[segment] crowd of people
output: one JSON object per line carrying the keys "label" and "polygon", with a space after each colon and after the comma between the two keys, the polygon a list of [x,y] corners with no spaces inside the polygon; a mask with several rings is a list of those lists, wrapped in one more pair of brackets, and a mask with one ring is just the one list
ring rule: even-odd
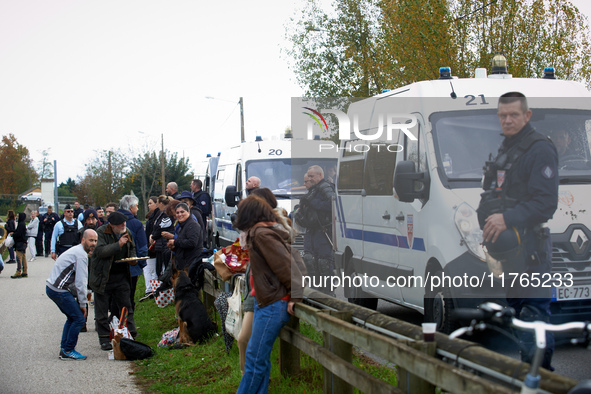
{"label": "crowd of people", "polygon": [[[150,197],[144,225],[137,217],[139,199],[132,195],[123,196],[119,202],[95,207],[66,204],[61,219],[51,205],[44,216],[32,211],[29,225],[25,224],[26,215],[22,211],[16,219],[13,211],[9,212],[5,230],[13,235],[15,256],[11,249],[9,259],[17,262],[17,269],[12,278],[26,278],[28,273],[26,256],[27,244],[33,261],[37,256],[51,256],[55,263],[46,285],[46,292],[67,318],[62,334],[59,359],[85,360],[85,356],[76,351],[79,333],[85,331],[90,291],[94,294],[94,318],[101,350],[111,350],[109,322],[112,316],[120,317],[124,307],[127,311],[127,327],[132,337],[139,336],[134,319],[136,285],[140,275],[144,276],[146,292],[139,301],[153,297],[157,289],[152,288],[152,279],[158,279],[172,262],[180,270],[193,268],[201,263],[206,249],[207,219],[211,212],[211,198],[203,191],[201,180],[194,180],[189,191],[180,191],[174,182],[167,184],[166,195]],[[300,264],[291,264],[294,258],[291,249],[297,235],[287,211],[279,207],[272,191],[261,186],[259,177],[250,177],[247,182],[246,194],[239,203],[234,225],[241,233],[241,243],[250,252],[250,264],[247,272],[248,296],[246,300],[244,322],[238,340],[243,378],[238,392],[266,392],[271,365],[270,354],[275,339],[293,312],[294,303],[302,299],[302,290],[297,279],[308,270],[314,272],[332,267],[330,258],[325,256],[323,248],[310,240],[319,231],[330,236],[331,232],[323,222],[318,222],[319,228],[310,228],[307,233],[306,266],[297,252]],[[307,173],[309,198],[322,200],[321,208],[334,194],[333,186],[324,180],[322,168],[313,165]],[[316,216],[325,217],[320,210]],[[319,194],[314,191],[318,188],[323,191]]]}

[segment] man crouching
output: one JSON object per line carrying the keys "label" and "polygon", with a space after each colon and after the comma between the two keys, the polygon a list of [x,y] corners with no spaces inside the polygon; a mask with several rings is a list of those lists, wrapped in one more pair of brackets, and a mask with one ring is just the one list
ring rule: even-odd
{"label": "man crouching", "polygon": [[63,330],[59,357],[63,360],[83,360],[88,358],[75,350],[80,330],[85,323],[87,312],[88,255],[93,253],[97,242],[97,233],[93,230],[86,230],[83,234],[80,244],[69,249],[58,257],[49,277],[46,282],[46,293],[67,317]]}

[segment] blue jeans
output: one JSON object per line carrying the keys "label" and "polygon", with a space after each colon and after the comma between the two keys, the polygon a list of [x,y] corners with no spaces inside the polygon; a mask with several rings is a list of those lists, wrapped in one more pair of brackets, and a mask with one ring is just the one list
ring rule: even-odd
{"label": "blue jeans", "polygon": [[77,344],[80,331],[85,322],[85,318],[75,297],[69,292],[57,292],[46,286],[46,293],[48,297],[54,301],[62,313],[66,315],[67,319],[63,329],[61,343],[61,348],[66,352],[74,350]]}
{"label": "blue jeans", "polygon": [[267,306],[260,308],[255,299],[254,316],[252,326],[252,333],[247,348],[245,359],[245,371],[240,383],[237,393],[268,393],[268,390],[271,367],[270,355],[275,341],[284,325],[290,320],[290,316],[287,310],[287,301],[277,301]]}

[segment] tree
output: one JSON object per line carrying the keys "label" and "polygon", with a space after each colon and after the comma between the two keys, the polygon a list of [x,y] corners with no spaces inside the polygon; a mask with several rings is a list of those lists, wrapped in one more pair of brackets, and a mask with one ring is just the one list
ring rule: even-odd
{"label": "tree", "polygon": [[336,15],[330,18],[317,4],[315,0],[308,0],[299,19],[292,18],[286,30],[287,39],[293,43],[292,47],[284,50],[290,61],[299,83],[306,88],[306,95],[328,97],[350,96],[365,97],[381,89],[381,80],[378,67],[375,61],[375,46],[378,22],[377,0],[335,0],[333,3]]}
{"label": "tree", "polygon": [[498,52],[504,53],[509,63],[509,72],[516,77],[540,77],[545,66],[555,66],[557,78],[577,80],[591,86],[591,49],[588,24],[576,7],[566,0],[363,0],[333,0],[331,10],[322,10],[315,0],[308,0],[305,7],[287,26],[287,36],[292,46],[284,50],[298,81],[308,95],[322,97],[375,95],[383,88],[393,88],[417,81],[437,78],[439,66],[450,66],[454,75],[470,78],[477,67],[490,68],[492,57]]}
{"label": "tree", "polygon": [[147,205],[149,197],[153,195],[159,195],[161,190],[161,166],[160,153],[152,151],[139,154],[131,163],[130,173],[127,179],[126,189],[133,190],[139,190],[140,210],[140,215],[145,215],[148,209]]}
{"label": "tree", "polygon": [[77,185],[75,181],[70,178],[69,177],[65,183],[62,182],[58,187],[58,194],[59,196],[68,197],[75,197],[74,192],[76,189]]}
{"label": "tree", "polygon": [[7,136],[2,136],[2,141],[0,145],[0,188],[3,194],[19,194],[39,183],[39,177],[32,165],[32,161],[29,155],[29,150],[24,146],[18,143],[14,135],[10,134]]}
{"label": "tree", "polygon": [[120,150],[102,150],[90,163],[86,164],[86,172],[83,178],[79,178],[77,187],[75,188],[74,193],[79,200],[94,205],[103,205],[112,201],[118,201],[125,194],[125,180],[129,171],[128,156],[124,155]]}
{"label": "tree", "polygon": [[49,149],[42,151],[42,160],[40,164],[39,162],[38,169],[38,173],[40,178],[43,179],[48,179],[52,177],[53,177],[53,164],[49,159]]}

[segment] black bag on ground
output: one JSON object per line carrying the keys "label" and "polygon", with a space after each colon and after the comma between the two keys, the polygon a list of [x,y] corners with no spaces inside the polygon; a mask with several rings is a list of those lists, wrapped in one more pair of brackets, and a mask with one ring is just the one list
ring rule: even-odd
{"label": "black bag on ground", "polygon": [[143,343],[136,341],[124,338],[120,339],[120,347],[122,352],[128,360],[141,360],[150,357],[154,355],[154,350],[149,346]]}

